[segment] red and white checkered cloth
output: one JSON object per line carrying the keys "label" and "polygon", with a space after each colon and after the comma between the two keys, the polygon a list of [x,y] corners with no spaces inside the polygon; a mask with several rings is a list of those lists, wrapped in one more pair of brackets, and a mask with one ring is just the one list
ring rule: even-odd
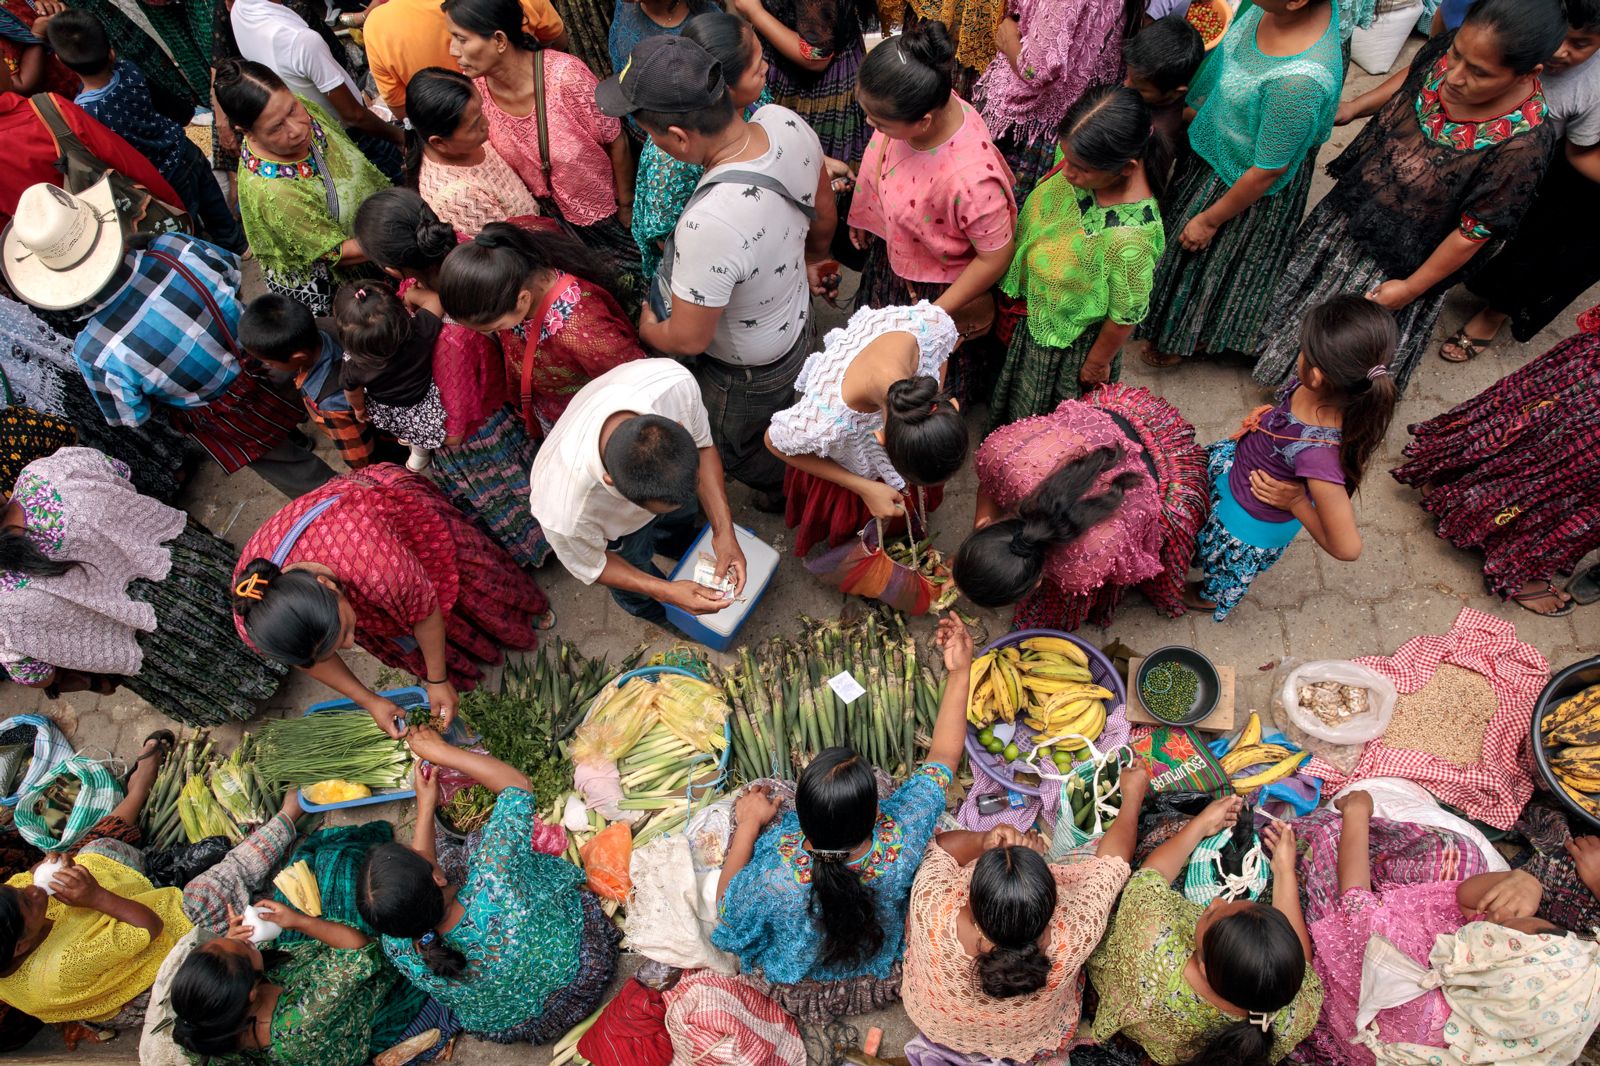
{"label": "red and white checkered cloth", "polygon": [[[1518,640],[1511,622],[1464,607],[1447,634],[1418,636],[1408,641],[1391,657],[1370,656],[1354,660],[1389,677],[1403,695],[1421,690],[1444,662],[1484,675],[1495,691],[1499,706],[1485,730],[1482,761],[1465,767],[1428,753],[1385,746],[1382,736],[1366,745],[1353,772],[1345,773],[1315,757],[1302,771],[1325,780],[1327,795],[1351,781],[1372,777],[1400,777],[1419,783],[1441,800],[1464,810],[1469,816],[1499,828],[1510,829],[1534,789],[1529,729],[1533,707],[1549,676],[1549,663],[1537,649]],[[1440,729],[1451,728],[1447,710],[1441,708]]]}
{"label": "red and white checkered cloth", "polygon": [[727,977],[705,969],[687,972],[676,986],[666,991],[666,1026],[673,1045],[672,1066],[806,1066],[806,1050],[794,1019],[770,998],[742,977]]}

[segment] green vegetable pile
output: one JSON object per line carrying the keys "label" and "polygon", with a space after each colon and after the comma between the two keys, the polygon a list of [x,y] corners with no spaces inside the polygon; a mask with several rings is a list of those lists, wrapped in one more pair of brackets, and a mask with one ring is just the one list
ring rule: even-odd
{"label": "green vegetable pile", "polygon": [[249,828],[267,821],[278,811],[282,791],[271,788],[255,767],[256,741],[248,732],[242,735],[233,752],[224,759],[214,752],[214,745],[205,730],[185,738],[168,757],[157,774],[151,793],[140,814],[140,827],[148,847],[165,848],[219,834],[234,842],[242,840]]}
{"label": "green vegetable pile", "polygon": [[462,834],[468,834],[482,828],[488,821],[492,813],[496,797],[487,787],[476,783],[457,790],[451,798],[440,810],[440,814],[449,827]]}
{"label": "green vegetable pile", "polygon": [[[355,708],[265,722],[257,743],[256,767],[263,779],[276,786],[295,787],[337,778],[376,789],[410,787],[413,759],[408,746],[385,733],[365,709]],[[429,724],[419,707],[408,711],[408,724],[418,726]]]}
{"label": "green vegetable pile", "polygon": [[1146,709],[1155,717],[1167,720],[1182,719],[1190,713],[1199,687],[1199,677],[1195,671],[1182,663],[1166,662],[1158,665],[1147,672],[1140,688],[1140,697]]}

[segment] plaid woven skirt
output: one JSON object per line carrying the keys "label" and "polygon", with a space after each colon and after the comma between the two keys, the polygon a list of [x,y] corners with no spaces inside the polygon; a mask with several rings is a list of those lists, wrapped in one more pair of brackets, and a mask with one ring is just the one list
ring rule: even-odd
{"label": "plaid woven skirt", "polygon": [[285,397],[265,382],[247,371],[241,371],[223,394],[204,406],[192,408],[168,408],[172,424],[193,439],[230,475],[285,443],[292,432],[307,416],[303,406]]}
{"label": "plaid woven skirt", "polygon": [[[1463,880],[1488,871],[1487,862],[1477,845],[1458,833],[1440,827],[1372,818],[1369,834],[1372,888],[1375,893],[1403,885]],[[1342,826],[1342,814],[1326,806],[1294,820],[1299,856],[1297,867],[1305,919],[1309,925],[1336,912],[1340,896],[1336,855]]]}
{"label": "plaid woven skirt", "polygon": [[[1098,336],[1099,328],[1087,329],[1067,347],[1055,347],[1041,343],[1032,334],[1024,317],[1013,330],[990,402],[988,424],[990,431],[1028,417],[1049,414],[1064,401],[1079,398],[1083,395],[1078,376]],[[1110,382],[1121,381],[1122,357],[1120,350],[1111,363]]]}
{"label": "plaid woven skirt", "polygon": [[[1282,385],[1294,371],[1301,349],[1301,321],[1311,309],[1337,295],[1368,293],[1390,277],[1371,255],[1362,250],[1350,234],[1348,217],[1325,200],[1315,209],[1295,235],[1293,253],[1286,265],[1272,276],[1281,277],[1270,302],[1270,318],[1261,329],[1253,378],[1264,386]],[[1390,365],[1397,390],[1403,391],[1428,345],[1446,296],[1448,290],[1418,298],[1394,314],[1400,338]]]}
{"label": "plaid woven skirt", "polygon": [[856,78],[865,57],[864,42],[858,39],[854,46],[835,55],[827,68],[819,74],[797,69],[768,44],[764,44],[769,65],[768,83],[775,102],[800,114],[817,134],[826,155],[853,165],[860,162],[872,132],[856,99]]}
{"label": "plaid woven skirt", "polygon": [[1264,197],[1240,215],[1221,226],[1207,250],[1193,253],[1186,251],[1178,239],[1188,222],[1223,196],[1231,186],[1198,156],[1193,156],[1164,199],[1163,216],[1167,245],[1155,272],[1149,312],[1135,336],[1150,340],[1157,351],[1186,357],[1227,352],[1255,353],[1271,304],[1274,287],[1294,247],[1295,232],[1307,203],[1314,167],[1314,152],[1282,190]]}
{"label": "plaid woven skirt", "polygon": [[[872,519],[871,512],[859,495],[841,486],[791,467],[787,467],[783,485],[786,523],[795,533],[794,556],[804,557],[818,544],[836,547],[859,535]],[[908,516],[884,523],[885,535],[902,536],[907,532],[908,520],[913,536],[918,540],[928,535],[917,515],[929,515],[941,505],[944,494],[944,486],[908,486],[905,494],[912,502]]]}
{"label": "plaid woven skirt", "polygon": [[1254,579],[1277,562],[1287,549],[1260,548],[1238,539],[1226,527],[1216,511],[1219,495],[1216,486],[1220,479],[1227,477],[1234,463],[1236,441],[1224,438],[1208,448],[1208,476],[1211,483],[1211,512],[1199,534],[1197,544],[1197,561],[1203,572],[1201,594],[1205,600],[1215,604],[1214,619],[1220,623],[1244,597]]}
{"label": "plaid woven skirt", "polygon": [[528,495],[528,479],[536,449],[519,419],[504,408],[490,417],[477,431],[457,445],[435,449],[430,474],[452,502],[524,568],[541,566],[551,549],[530,509]]}

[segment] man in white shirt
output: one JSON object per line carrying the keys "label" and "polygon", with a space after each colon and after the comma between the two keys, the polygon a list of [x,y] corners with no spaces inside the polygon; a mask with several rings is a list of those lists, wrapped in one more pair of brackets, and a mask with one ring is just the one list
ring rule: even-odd
{"label": "man in white shirt", "polygon": [[700,511],[711,525],[717,576],[732,575],[740,592],[746,578],[746,563],[735,534],[725,488],[723,468],[696,382],[690,372],[672,359],[645,359],[623,364],[586,384],[574,397],[539,450],[530,475],[531,509],[562,565],[583,583],[607,585],[617,603],[631,614],[663,624],[665,603],[695,614],[714,613],[728,604],[719,594],[690,580],[668,581],[651,562],[657,554],[677,559],[700,533]]}
{"label": "man in white shirt", "polygon": [[[405,135],[400,127],[386,122],[367,107],[363,94],[347,70],[336,60],[326,41],[293,10],[274,0],[234,0],[228,15],[240,53],[246,59],[263,64],[275,72],[294,94],[315,103],[350,132],[366,155],[375,156],[366,139],[401,147]],[[384,159],[374,158],[374,162],[388,173]]]}
{"label": "man in white shirt", "polygon": [[761,108],[748,122],[733,107],[719,63],[700,46],[684,38],[659,35],[638,44],[625,71],[596,88],[596,102],[607,115],[632,116],[664,153],[706,169],[699,186],[680,218],[657,277],[651,306],[641,312],[640,339],[656,352],[691,357],[727,473],[756,490],[756,507],[781,510],[784,465],[764,447],[763,438],[772,415],[793,403],[793,384],[814,342],[809,296],[837,285],[826,259],[836,223],[836,207],[819,139],[799,114],[775,104]]}

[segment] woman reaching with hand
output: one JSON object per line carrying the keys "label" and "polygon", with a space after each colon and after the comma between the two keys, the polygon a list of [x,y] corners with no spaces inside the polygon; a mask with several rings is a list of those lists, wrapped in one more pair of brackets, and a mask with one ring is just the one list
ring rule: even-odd
{"label": "woman reaching with hand", "polygon": [[1043,840],[1004,825],[985,833],[958,831],[940,833],[926,850],[910,900],[903,988],[906,1011],[937,1062],[941,1050],[992,1060],[1027,1062],[1065,1050],[1077,1034],[1082,1006],[1081,969],[1099,942],[1128,874],[1136,842],[1140,808],[1149,786],[1149,773],[1141,762],[1121,772],[1121,808],[1090,859],[1061,865],[1045,863]]}
{"label": "woman reaching with hand", "polygon": [[1322,987],[1310,965],[1311,943],[1299,908],[1293,829],[1271,825],[1263,834],[1272,850],[1273,905],[1218,897],[1203,909],[1171,888],[1201,841],[1237,823],[1244,805],[1241,797],[1231,796],[1214,801],[1148,857],[1126,886],[1105,938],[1088,963],[1089,978],[1101,996],[1091,1035],[1102,1044],[1121,1031],[1138,1043],[1159,1066],[1227,1063],[1231,1066],[1267,1066],[1284,1058],[1313,1029],[1323,997]]}

